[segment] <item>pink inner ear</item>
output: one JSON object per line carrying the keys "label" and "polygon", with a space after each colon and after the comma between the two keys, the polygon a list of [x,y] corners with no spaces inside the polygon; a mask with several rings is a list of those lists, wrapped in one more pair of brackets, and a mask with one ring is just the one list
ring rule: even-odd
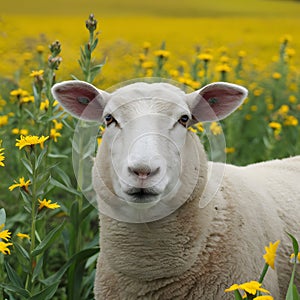
{"label": "pink inner ear", "polygon": [[201,95],[213,110],[216,116],[220,119],[226,116],[230,113],[236,108],[238,107],[241,102],[243,97],[243,93],[235,89],[223,87],[221,88],[214,87],[212,90],[204,91],[206,92]]}
{"label": "pink inner ear", "polygon": [[102,114],[102,110],[100,104],[97,100],[97,97],[100,97],[98,91],[93,89],[89,86],[82,85],[77,83],[76,84],[70,83],[65,85],[57,87],[55,91],[58,96],[59,94],[59,99],[64,108],[74,115],[83,119],[92,120],[100,120]]}

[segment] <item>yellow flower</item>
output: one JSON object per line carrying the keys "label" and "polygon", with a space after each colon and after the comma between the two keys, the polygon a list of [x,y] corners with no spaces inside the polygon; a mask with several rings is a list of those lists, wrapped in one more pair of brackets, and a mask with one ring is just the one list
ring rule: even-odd
{"label": "yellow flower", "polygon": [[30,77],[39,77],[43,76],[44,72],[44,70],[40,70],[36,71],[38,70],[33,70],[30,75]]}
{"label": "yellow flower", "polygon": [[226,147],[224,151],[226,152],[224,153],[231,154],[235,152],[235,148],[233,147]]}
{"label": "yellow flower", "polygon": [[41,102],[40,105],[40,110],[47,110],[49,107],[49,101],[47,98],[46,100]]}
{"label": "yellow flower", "polygon": [[0,116],[0,127],[8,124],[8,116],[6,115],[2,115],[4,116]]}
{"label": "yellow flower", "polygon": [[44,142],[49,138],[49,136],[45,137],[46,136],[41,136],[41,137],[29,135],[30,136],[24,136],[22,134],[19,140],[17,138],[16,142],[17,141],[15,145],[20,148],[18,149],[20,150],[26,146],[32,146],[37,144],[41,144],[40,145],[43,150],[44,146]]}
{"label": "yellow flower", "polygon": [[252,105],[250,108],[251,111],[256,112],[258,109],[259,108],[255,105]]}
{"label": "yellow flower", "polygon": [[195,125],[195,126],[199,132],[204,132],[204,130],[203,123],[199,123]]}
{"label": "yellow flower", "polygon": [[24,239],[25,239],[25,238],[29,240],[30,238],[31,237],[27,234],[21,233],[20,232],[16,234],[19,238]]}
{"label": "yellow flower", "polygon": [[296,117],[292,116],[287,116],[283,123],[284,126],[297,126],[298,124],[298,119]]}
{"label": "yellow flower", "polygon": [[253,95],[257,97],[259,96],[263,93],[263,89],[259,88],[258,88],[253,91]]}
{"label": "yellow flower", "polygon": [[28,135],[29,131],[26,129],[22,129],[14,128],[13,130],[12,128],[12,133],[16,135],[20,134],[21,135]]}
{"label": "yellow flower", "polygon": [[57,142],[57,138],[62,136],[61,135],[59,132],[57,132],[55,128],[52,128],[50,131],[50,138],[54,140],[54,142]]}
{"label": "yellow flower", "polygon": [[36,47],[36,51],[41,54],[42,53],[45,51],[45,47],[43,45],[39,45]]}
{"label": "yellow flower", "polygon": [[0,242],[0,252],[1,252],[6,255],[6,254],[10,254],[10,249],[7,247],[14,245],[11,243]]}
{"label": "yellow flower", "polygon": [[13,181],[16,183],[12,185],[9,188],[10,192],[11,191],[18,187],[23,188],[27,193],[28,191],[28,187],[31,183],[30,179],[29,181],[28,179],[25,183],[25,181],[24,177],[20,177],[22,178],[19,178],[19,182]]}
{"label": "yellow flower", "polygon": [[188,130],[194,133],[197,133],[198,132],[197,129],[193,128],[194,127],[189,127]]}
{"label": "yellow flower", "polygon": [[12,90],[10,93],[11,96],[22,97],[28,96],[29,94],[28,92],[22,89],[18,89],[16,90]]}
{"label": "yellow flower", "polygon": [[286,51],[286,55],[290,58],[294,56],[295,56],[296,52],[295,49],[291,48],[287,48]]}
{"label": "yellow flower", "polygon": [[144,42],[143,45],[144,50],[145,49],[149,49],[151,47],[151,43],[149,42]]}
{"label": "yellow flower", "polygon": [[210,126],[210,129],[214,135],[218,135],[222,133],[222,127],[216,122],[212,122]]}
{"label": "yellow flower", "polygon": [[4,225],[3,223],[1,226],[0,224],[0,238],[1,240],[5,240],[7,243],[8,239],[12,238],[11,237],[11,232],[9,230],[5,230],[1,231],[3,229]]}
{"label": "yellow flower", "polygon": [[102,142],[102,137],[98,137],[97,140],[98,147]]}
{"label": "yellow flower", "polygon": [[266,252],[263,257],[264,258],[266,263],[273,269],[274,269],[274,264],[276,255],[276,251],[278,246],[280,242],[278,239],[274,244],[270,242],[269,247],[266,246],[265,249]]}
{"label": "yellow flower", "polygon": [[245,120],[250,121],[252,118],[253,117],[249,114],[246,114],[245,116]]}
{"label": "yellow flower", "polygon": [[281,129],[281,127],[282,127],[280,123],[276,122],[270,122],[269,125],[270,128],[275,129]]}
{"label": "yellow flower", "polygon": [[276,80],[280,79],[282,76],[279,72],[275,72],[272,74],[272,78]]}
{"label": "yellow flower", "polygon": [[216,67],[216,71],[224,73],[227,73],[231,71],[231,68],[226,64],[221,64],[217,66]]}
{"label": "yellow flower", "polygon": [[54,123],[54,128],[57,130],[61,130],[63,127],[63,123],[62,122],[58,122],[55,118],[52,122]]}
{"label": "yellow flower", "polygon": [[270,112],[271,111],[274,109],[274,104],[270,103],[267,104],[267,108]]}
{"label": "yellow flower", "polygon": [[289,99],[289,102],[293,104],[297,103],[297,99],[294,95],[290,95],[288,101]]}
{"label": "yellow flower", "polygon": [[239,284],[239,288],[250,294],[255,295],[257,291],[259,291],[265,293],[270,293],[269,291],[261,287],[262,284],[256,281],[251,281],[249,282],[244,283],[240,285]]}
{"label": "yellow flower", "polygon": [[241,50],[238,52],[238,56],[241,58],[245,57],[246,55],[246,51]]}
{"label": "yellow flower", "polygon": [[226,56],[224,55],[220,57],[220,62],[224,64],[227,64],[229,61],[230,60],[228,56]]}
{"label": "yellow flower", "polygon": [[262,295],[264,296],[259,296],[254,298],[253,300],[274,300],[274,298],[272,296],[268,295]]}
{"label": "yellow flower", "polygon": [[288,34],[286,34],[280,38],[280,42],[283,43],[287,44],[287,43],[292,41],[292,36]]}
{"label": "yellow flower", "polygon": [[283,117],[289,112],[289,106],[287,105],[283,105],[279,108],[278,113],[279,115]]}
{"label": "yellow flower", "polygon": [[[4,148],[0,148],[0,166],[4,167],[6,165],[2,162],[5,160],[4,152],[3,154]],[[1,144],[1,139],[0,141],[0,146]]]}
{"label": "yellow flower", "polygon": [[146,61],[142,63],[142,68],[146,69],[150,69],[154,67],[154,63],[150,61]]}
{"label": "yellow flower", "polygon": [[61,206],[56,203],[52,203],[51,204],[52,200],[48,200],[44,199],[42,200],[38,199],[38,200],[40,204],[38,209],[40,210],[44,207],[51,209],[55,209],[60,207]]}
{"label": "yellow flower", "polygon": [[244,291],[249,294],[255,295],[257,292],[258,291],[265,293],[270,293],[269,291],[261,287],[262,284],[256,281],[251,281],[239,285],[237,284],[232,285],[231,287],[225,290],[225,292],[229,292],[234,291],[239,289]]}
{"label": "yellow flower", "polygon": [[158,50],[154,52],[154,55],[161,58],[168,58],[170,56],[170,52],[166,50]]}
{"label": "yellow flower", "polygon": [[26,97],[22,97],[20,100],[20,104],[25,103],[34,102],[34,97],[32,96],[24,96]]}
{"label": "yellow flower", "polygon": [[202,53],[198,55],[198,59],[203,60],[205,62],[211,61],[213,58],[213,56],[211,54],[207,53]]}

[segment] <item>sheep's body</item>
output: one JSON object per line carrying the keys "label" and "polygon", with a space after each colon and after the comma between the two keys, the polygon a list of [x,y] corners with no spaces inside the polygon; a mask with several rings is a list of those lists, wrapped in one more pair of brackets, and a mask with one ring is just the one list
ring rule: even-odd
{"label": "sheep's body", "polygon": [[[300,213],[300,157],[278,160],[241,167],[208,162],[203,147],[196,135],[185,129],[199,121],[212,121],[224,118],[239,106],[248,93],[240,86],[224,83],[214,83],[187,95],[174,86],[163,83],[156,84],[134,83],[109,94],[83,82],[71,81],[58,84],[53,88],[54,97],[72,114],[83,119],[94,120],[105,119],[107,126],[93,169],[93,184],[98,200],[100,215],[100,239],[101,251],[98,262],[94,289],[96,300],[133,300],[138,299],[153,300],[157,299],[168,300],[207,300],[232,299],[232,295],[223,291],[232,284],[258,279],[264,264],[262,257],[265,245],[280,239],[276,269],[268,272],[263,286],[270,290],[275,299],[284,299],[291,271],[288,261],[292,248],[286,232],[297,235]],[[208,173],[223,176],[221,183],[212,176],[208,179]]]}
{"label": "sheep's body", "polygon": [[[99,258],[95,286],[96,299],[130,300],[137,299],[173,299],[213,300],[220,299],[232,299],[232,294],[223,291],[232,284],[258,279],[264,265],[263,254],[265,245],[280,239],[281,243],[278,252],[275,271],[270,269],[264,281],[264,287],[270,290],[275,299],[283,299],[286,291],[291,273],[291,265],[287,262],[292,251],[291,243],[285,232],[299,234],[298,224],[300,207],[299,185],[300,155],[298,157],[250,165],[246,167],[237,167],[226,164],[222,185],[214,198],[205,208],[199,209],[199,203],[202,193],[202,182],[198,185],[188,201],[179,209],[171,215],[159,221],[143,224],[132,224],[120,222],[105,216],[100,216],[101,239],[102,251]],[[172,269],[176,271],[176,261],[179,265],[179,273],[172,276],[165,274],[161,277],[156,272],[163,274],[165,269]],[[187,271],[181,271],[182,265],[187,265]],[[225,165],[218,164],[221,173]]]}

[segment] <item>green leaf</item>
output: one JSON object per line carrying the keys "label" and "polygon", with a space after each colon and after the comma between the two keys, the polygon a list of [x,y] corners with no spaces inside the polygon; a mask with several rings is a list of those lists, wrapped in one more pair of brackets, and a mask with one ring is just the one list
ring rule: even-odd
{"label": "green leaf", "polygon": [[293,286],[293,299],[295,300],[299,300],[299,293],[295,284]]}
{"label": "green leaf", "polygon": [[41,291],[29,298],[31,300],[47,300],[52,299],[52,298],[57,290],[58,287],[60,282],[58,281],[48,286],[43,290]]}
{"label": "green leaf", "polygon": [[66,222],[62,222],[61,224],[48,233],[44,239],[41,242],[32,252],[32,256],[36,256],[43,252],[49,247],[50,247],[54,240],[58,238],[58,237],[61,233],[64,227],[65,223]]}
{"label": "green leaf", "polygon": [[47,152],[47,148],[44,148],[39,155],[36,161],[35,168],[35,170],[37,170],[41,164],[42,161],[44,157]]}
{"label": "green leaf", "polygon": [[6,213],[4,208],[1,208],[0,211],[0,225],[7,223],[6,222]]}
{"label": "green leaf", "polygon": [[23,285],[22,281],[18,275],[8,262],[5,260],[4,259],[4,263],[7,274],[9,279],[14,286],[21,288],[23,287]]}
{"label": "green leaf", "polygon": [[13,292],[26,298],[27,299],[31,298],[30,297],[30,293],[27,290],[13,285],[3,284],[1,282],[0,287],[1,287],[5,290],[12,292]]}
{"label": "green leaf", "polygon": [[32,280],[33,282],[36,279],[42,270],[44,259],[42,255],[38,260],[35,268],[34,269]]}
{"label": "green leaf", "polygon": [[50,183],[51,184],[59,188],[67,191],[77,196],[81,196],[81,193],[76,190],[73,188],[66,186],[53,178],[51,178]]}
{"label": "green leaf", "polygon": [[31,162],[27,159],[25,158],[21,158],[21,161],[22,163],[30,174],[32,175],[33,174]]}
{"label": "green leaf", "polygon": [[68,262],[65,263],[59,271],[58,271],[53,275],[42,281],[46,286],[54,281],[59,281],[71,265],[76,264],[79,262],[81,262],[85,261],[90,257],[99,252],[99,248],[88,248],[90,249],[85,249],[75,254],[70,258]]}
{"label": "green leaf", "polygon": [[93,205],[89,204],[85,207],[84,208],[81,213],[80,220],[81,218],[81,222],[84,221],[84,220],[91,212],[95,210],[95,207]]}
{"label": "green leaf", "polygon": [[100,39],[96,38],[91,46],[91,51],[94,51],[98,44],[99,40]]}
{"label": "green leaf", "polygon": [[[293,269],[289,284],[288,290],[286,296],[286,300],[294,300],[298,299],[298,293],[294,286],[294,281],[296,269],[297,263],[297,259],[295,259],[294,266],[293,264]],[[299,246],[297,241],[294,237],[294,236],[288,233],[287,233],[290,238],[291,238],[293,245],[294,252],[295,258],[297,258],[297,257],[299,250]]]}
{"label": "green leaf", "polygon": [[28,251],[19,244],[18,243],[14,243],[14,246],[17,252],[21,257],[22,261],[23,259],[24,264],[25,264],[30,261],[30,257]]}
{"label": "green leaf", "polygon": [[290,238],[292,240],[294,253],[295,255],[295,257],[297,257],[299,250],[299,245],[297,241],[294,237],[294,236],[288,233],[287,234]]}

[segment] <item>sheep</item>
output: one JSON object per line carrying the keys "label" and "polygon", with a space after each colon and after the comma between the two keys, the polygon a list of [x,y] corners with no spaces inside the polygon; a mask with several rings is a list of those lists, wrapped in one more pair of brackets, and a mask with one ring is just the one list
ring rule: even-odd
{"label": "sheep", "polygon": [[[277,254],[275,271],[270,270],[265,279],[264,286],[277,299],[284,299],[292,269],[288,262],[288,256],[292,251],[286,231],[297,236],[300,206],[300,156],[254,164],[243,167],[209,161],[199,138],[187,128],[197,123],[221,120],[238,108],[247,96],[247,90],[239,85],[221,82],[209,84],[194,92],[186,93],[172,84],[163,82],[157,83],[134,82],[109,93],[83,81],[66,81],[55,85],[52,90],[53,95],[68,112],[77,118],[106,124],[106,130],[92,169],[93,186],[97,196],[100,218],[100,240],[101,250],[97,264],[94,289],[95,299],[111,300],[158,299],[192,299],[199,300],[232,299],[232,295],[223,291],[232,284],[257,279],[264,264],[262,257],[264,247],[271,241],[282,240]],[[223,179],[216,188],[215,179],[209,176],[211,169]]]}

